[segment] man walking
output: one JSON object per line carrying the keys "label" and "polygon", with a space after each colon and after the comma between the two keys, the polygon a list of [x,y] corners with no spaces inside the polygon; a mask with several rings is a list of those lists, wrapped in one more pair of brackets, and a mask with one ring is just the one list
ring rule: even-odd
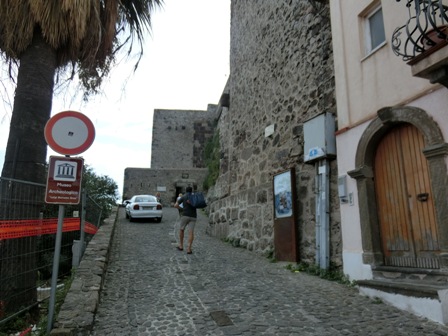
{"label": "man walking", "polygon": [[174,206],[175,208],[179,209],[181,204],[183,205],[183,213],[180,219],[179,241],[179,245],[177,247],[178,250],[183,251],[184,239],[184,233],[187,226],[188,226],[189,233],[188,237],[187,254],[192,254],[192,245],[194,238],[194,228],[196,223],[197,217],[197,212],[196,208],[189,203],[188,199],[192,192],[192,187],[186,187],[186,194],[179,198],[176,202]]}

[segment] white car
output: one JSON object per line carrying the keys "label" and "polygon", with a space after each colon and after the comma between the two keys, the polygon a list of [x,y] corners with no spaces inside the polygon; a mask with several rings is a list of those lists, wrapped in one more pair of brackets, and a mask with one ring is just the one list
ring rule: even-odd
{"label": "white car", "polygon": [[160,202],[158,202],[156,197],[152,195],[134,195],[130,200],[126,201],[126,205],[125,210],[126,216],[131,222],[135,219],[145,218],[149,218],[154,219],[158,222],[162,222],[163,213],[162,206]]}

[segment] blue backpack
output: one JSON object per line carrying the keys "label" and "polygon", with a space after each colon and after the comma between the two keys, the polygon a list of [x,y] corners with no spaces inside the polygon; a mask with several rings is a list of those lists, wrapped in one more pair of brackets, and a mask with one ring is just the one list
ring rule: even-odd
{"label": "blue backpack", "polygon": [[204,208],[208,205],[207,204],[204,196],[203,193],[199,192],[194,192],[196,193],[189,193],[188,196],[188,201],[191,206],[197,209]]}

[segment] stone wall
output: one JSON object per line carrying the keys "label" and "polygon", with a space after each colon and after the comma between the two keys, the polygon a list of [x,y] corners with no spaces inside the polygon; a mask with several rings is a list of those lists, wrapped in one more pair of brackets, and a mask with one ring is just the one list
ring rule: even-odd
{"label": "stone wall", "polygon": [[124,199],[128,199],[134,195],[141,194],[150,194],[155,195],[158,191],[162,189],[160,192],[163,206],[169,206],[174,203],[176,195],[180,192],[183,192],[187,186],[191,186],[195,189],[202,189],[202,182],[205,178],[208,171],[207,169],[193,168],[178,169],[174,168],[168,169],[130,168],[125,168],[125,178]]}
{"label": "stone wall", "polygon": [[137,194],[154,194],[161,192],[162,204],[166,206],[172,204],[175,198],[180,192],[184,193],[187,186],[191,186],[195,189],[201,190],[208,171],[205,167],[204,154],[205,145],[212,136],[215,129],[216,111],[217,105],[209,104],[206,111],[196,110],[174,110],[158,109],[154,110],[151,161],[151,168],[126,168],[124,174],[123,201]]}
{"label": "stone wall", "polygon": [[106,219],[87,246],[80,263],[74,274],[73,280],[58,314],[50,334],[52,336],[62,336],[89,335],[93,325],[100,298],[100,293],[102,289],[111,247],[111,243],[115,227],[118,214],[118,209],[114,208],[110,217]]}
{"label": "stone wall", "polygon": [[151,163],[151,168],[155,169],[166,168],[204,168],[203,151],[206,141],[213,135],[216,105],[209,105],[207,111],[193,110],[174,110],[158,109],[154,110]]}
{"label": "stone wall", "polygon": [[[295,167],[298,211],[299,255],[302,261],[314,262],[316,245],[315,240],[315,192],[316,170],[314,164],[304,164],[304,153],[303,122],[325,112],[336,113],[329,4],[308,0],[274,1],[251,1],[231,0],[231,13],[230,79],[224,93],[230,96],[229,108],[221,108],[218,123],[221,151],[220,176],[214,188],[209,191],[210,234],[238,241],[240,245],[260,253],[273,252],[273,175],[290,167]],[[337,194],[337,168],[334,159],[331,163],[331,207],[330,211],[331,251],[331,261],[337,265],[342,265],[339,205]],[[272,136],[265,137],[265,128],[274,124],[275,130]]]}

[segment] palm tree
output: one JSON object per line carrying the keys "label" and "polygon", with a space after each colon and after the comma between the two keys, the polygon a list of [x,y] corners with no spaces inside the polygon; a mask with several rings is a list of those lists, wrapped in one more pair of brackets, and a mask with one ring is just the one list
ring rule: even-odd
{"label": "palm tree", "polygon": [[[117,51],[128,45],[130,53],[136,41],[140,47],[139,56],[143,53],[142,47],[145,34],[151,28],[151,14],[155,8],[162,5],[162,0],[0,0],[0,52],[5,62],[11,65],[18,64],[18,70],[12,116],[4,163],[1,176],[33,182],[45,183],[46,172],[45,168],[47,148],[44,136],[44,127],[50,116],[56,75],[62,74],[70,70],[78,75],[87,95],[98,92],[103,78],[109,74]],[[6,291],[17,290],[9,286],[5,289],[0,283],[0,311],[17,306],[17,302],[2,302]],[[0,272],[12,272],[13,268],[0,264]],[[32,248],[33,244],[19,244],[20,249]],[[0,204],[0,219],[6,216]],[[16,301],[23,303],[31,301],[18,297]],[[4,242],[0,247],[0,255],[8,243]],[[37,207],[31,216],[37,216],[39,211]],[[28,285],[33,288],[35,284],[31,278]],[[5,195],[0,195],[0,200],[5,199]]]}

